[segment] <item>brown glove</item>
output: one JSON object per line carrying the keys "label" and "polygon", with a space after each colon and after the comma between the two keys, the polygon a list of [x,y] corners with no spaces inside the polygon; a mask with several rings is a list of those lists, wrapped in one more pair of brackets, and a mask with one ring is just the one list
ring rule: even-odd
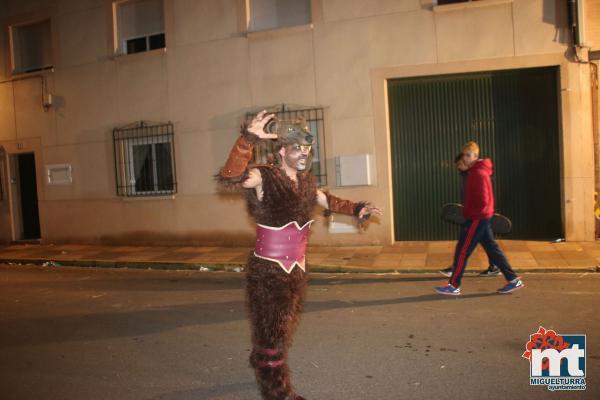
{"label": "brown glove", "polygon": [[247,175],[247,168],[250,161],[252,159],[254,144],[259,141],[259,137],[251,133],[246,130],[246,124],[242,128],[241,136],[237,140],[234,145],[224,166],[219,173],[218,178],[222,183],[239,183],[243,181]]}

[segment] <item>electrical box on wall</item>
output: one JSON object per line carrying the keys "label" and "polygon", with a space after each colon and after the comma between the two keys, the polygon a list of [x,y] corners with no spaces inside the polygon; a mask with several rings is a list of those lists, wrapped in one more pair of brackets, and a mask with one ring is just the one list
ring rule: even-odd
{"label": "electrical box on wall", "polygon": [[359,232],[357,227],[356,224],[351,224],[340,222],[334,221],[329,222],[328,230],[330,234],[350,233],[354,234]]}
{"label": "electrical box on wall", "polygon": [[336,184],[338,187],[343,186],[368,186],[376,184],[375,164],[374,157],[368,154],[361,154],[357,155],[344,155],[335,157],[336,169]]}
{"label": "electrical box on wall", "polygon": [[47,180],[47,184],[52,185],[57,185],[72,184],[72,170],[70,164],[55,164],[53,165],[46,165]]}

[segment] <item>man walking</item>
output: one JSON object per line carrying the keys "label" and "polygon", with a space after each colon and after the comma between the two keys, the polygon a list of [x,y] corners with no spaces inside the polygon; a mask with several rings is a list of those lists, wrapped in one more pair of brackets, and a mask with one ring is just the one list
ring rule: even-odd
{"label": "man walking", "polygon": [[[461,152],[455,159],[455,165],[459,173],[460,177],[460,184],[461,204],[464,203],[464,195],[465,181],[468,174],[468,167],[463,160],[463,155]],[[501,274],[500,269],[493,264],[488,253],[488,268],[480,273],[479,274],[480,277],[488,277],[497,276]],[[453,265],[438,271],[443,275],[447,277],[451,276],[453,268]]]}
{"label": "man walking", "polygon": [[494,198],[491,177],[493,172],[491,159],[479,159],[479,147],[476,142],[470,141],[463,148],[463,160],[468,169],[465,185],[464,196],[464,216],[466,220],[462,228],[459,240],[457,244],[454,256],[453,269],[449,282],[446,286],[433,288],[437,293],[447,295],[460,295],[461,280],[467,264],[468,259],[479,242],[483,246],[490,259],[491,263],[498,267],[508,282],[503,288],[498,289],[498,293],[507,294],[524,287],[523,283],[513,270],[505,256],[495,240],[491,227],[491,219],[494,214]]}

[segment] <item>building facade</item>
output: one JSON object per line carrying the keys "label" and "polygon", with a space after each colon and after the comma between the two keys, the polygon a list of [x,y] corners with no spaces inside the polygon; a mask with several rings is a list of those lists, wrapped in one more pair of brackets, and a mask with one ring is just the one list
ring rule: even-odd
{"label": "building facade", "polygon": [[[482,142],[482,153],[495,159],[498,209],[514,219],[516,239],[594,240],[596,234],[595,201],[597,161],[597,69],[593,51],[600,48],[600,1],[579,1],[579,9],[570,14],[566,2],[539,0],[491,0],[439,2],[428,0],[296,0],[119,0],[8,0],[0,3],[0,156],[1,163],[0,240],[40,239],[45,242],[160,244],[249,244],[255,227],[246,214],[244,196],[219,190],[212,177],[224,162],[245,117],[263,108],[314,113],[319,140],[316,168],[327,187],[341,197],[358,200],[367,199],[384,209],[385,215],[371,222],[366,232],[352,232],[352,218],[336,217],[333,225],[316,210],[312,244],[388,244],[398,240],[446,239],[450,233],[436,228],[442,203],[459,201],[453,162],[461,143],[472,138]],[[572,42],[576,32],[580,46]]]}

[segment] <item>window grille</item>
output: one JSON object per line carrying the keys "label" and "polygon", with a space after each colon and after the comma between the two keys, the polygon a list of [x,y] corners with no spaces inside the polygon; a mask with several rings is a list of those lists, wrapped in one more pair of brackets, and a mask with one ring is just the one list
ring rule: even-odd
{"label": "window grille", "polygon": [[130,125],[113,129],[113,137],[115,157],[115,167],[117,191],[117,196],[153,196],[170,195],[177,192],[176,171],[174,148],[174,131],[172,123],[154,124],[145,121],[141,121]]}
{"label": "window grille", "polygon": [[[268,111],[274,114],[278,119],[285,120],[291,120],[299,118],[304,118],[308,125],[310,130],[314,137],[315,141],[312,147],[312,160],[311,171],[316,178],[319,186],[327,186],[327,176],[324,140],[324,113],[323,108],[307,108],[292,110],[286,109],[287,105],[282,105],[275,111]],[[274,154],[274,140],[261,140],[254,148],[254,153],[253,162],[257,164],[265,164],[269,154]],[[256,116],[257,112],[246,114],[249,121]]]}

